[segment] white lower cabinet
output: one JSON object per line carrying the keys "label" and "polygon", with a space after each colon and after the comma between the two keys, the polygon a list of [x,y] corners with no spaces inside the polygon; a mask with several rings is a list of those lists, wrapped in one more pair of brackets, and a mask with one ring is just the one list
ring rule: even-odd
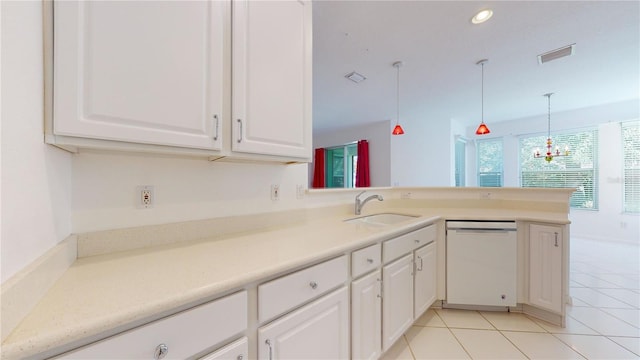
{"label": "white lower cabinet", "polygon": [[352,296],[351,303],[352,318],[351,339],[351,353],[352,359],[377,359],[381,356],[382,326],[381,270],[378,270],[352,282],[351,292]]}
{"label": "white lower cabinet", "polygon": [[175,359],[183,359],[191,357],[214,345],[229,339],[238,334],[242,333],[247,327],[247,292],[243,291],[232,295],[228,296],[165,318],[87,346],[61,356],[62,359],[150,359],[154,358]]}
{"label": "white lower cabinet", "polygon": [[433,242],[416,250],[414,254],[415,269],[414,280],[414,320],[420,317],[433,303],[436,299],[436,243]]}
{"label": "white lower cabinet", "polygon": [[349,297],[348,288],[345,286],[305,306],[279,318],[268,324],[258,329],[258,359],[349,359]]}
{"label": "white lower cabinet", "polygon": [[248,341],[247,337],[243,337],[243,338],[225,346],[222,348],[199,359],[201,360],[248,360]]}
{"label": "white lower cabinet", "polygon": [[563,297],[563,288],[562,284],[564,275],[562,270],[563,258],[563,228],[559,226],[543,225],[531,224],[529,230],[529,304],[547,310],[560,314],[562,313]]}
{"label": "white lower cabinet", "polygon": [[411,253],[383,267],[383,329],[382,333],[383,337],[383,351],[387,351],[404,332],[410,327],[414,320],[413,293],[414,288],[413,267],[413,253]]}

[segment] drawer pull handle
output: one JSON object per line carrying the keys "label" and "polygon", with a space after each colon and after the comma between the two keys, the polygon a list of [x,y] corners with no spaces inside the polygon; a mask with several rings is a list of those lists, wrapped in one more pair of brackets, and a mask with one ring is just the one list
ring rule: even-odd
{"label": "drawer pull handle", "polygon": [[164,344],[159,344],[156,348],[154,354],[154,359],[158,360],[161,359],[162,359],[167,355],[168,351],[168,347],[167,345],[163,343]]}
{"label": "drawer pull handle", "polygon": [[422,257],[418,256],[417,258],[419,259],[420,267],[415,270],[419,271],[422,271],[423,269],[423,261]]}
{"label": "drawer pull handle", "polygon": [[367,258],[366,261],[370,264],[371,264],[375,261],[371,258]]}
{"label": "drawer pull handle", "polygon": [[243,124],[241,119],[237,119],[237,121],[239,125],[239,132],[237,142],[240,143],[242,142],[243,138]]}
{"label": "drawer pull handle", "polygon": [[311,281],[309,284],[310,287],[314,290],[316,289],[318,285],[315,281]]}
{"label": "drawer pull handle", "polygon": [[555,242],[554,246],[556,247],[560,246],[558,244],[558,234],[557,232],[553,233],[555,234]]}
{"label": "drawer pull handle", "polygon": [[216,141],[218,140],[219,132],[219,122],[218,115],[214,115],[213,117],[215,122],[215,134],[213,138],[214,141]]}
{"label": "drawer pull handle", "polygon": [[273,358],[273,350],[271,342],[268,338],[265,342],[269,348],[269,360],[272,360]]}

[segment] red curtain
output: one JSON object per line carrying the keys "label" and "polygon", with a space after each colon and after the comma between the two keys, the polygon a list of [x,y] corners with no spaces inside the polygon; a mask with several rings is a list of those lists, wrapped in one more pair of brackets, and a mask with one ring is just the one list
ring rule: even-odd
{"label": "red curtain", "polygon": [[358,143],[358,147],[357,151],[358,157],[357,161],[356,182],[356,187],[370,187],[371,185],[370,179],[369,152],[368,140],[359,140]]}
{"label": "red curtain", "polygon": [[313,177],[313,181],[312,188],[325,188],[325,148],[316,148],[315,151],[314,170]]}

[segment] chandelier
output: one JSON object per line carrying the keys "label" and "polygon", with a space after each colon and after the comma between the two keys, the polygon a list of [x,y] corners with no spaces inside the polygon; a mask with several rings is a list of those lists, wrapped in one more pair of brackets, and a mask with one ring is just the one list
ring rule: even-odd
{"label": "chandelier", "polygon": [[552,150],[553,145],[552,140],[550,134],[550,98],[553,93],[549,93],[542,95],[548,98],[548,135],[546,145],[547,150],[545,154],[541,153],[538,147],[534,152],[534,158],[544,158],[547,162],[551,162],[555,156],[556,157],[566,156],[570,155],[569,147],[565,145],[564,151],[560,151],[559,146],[558,148],[557,144],[554,150]]}

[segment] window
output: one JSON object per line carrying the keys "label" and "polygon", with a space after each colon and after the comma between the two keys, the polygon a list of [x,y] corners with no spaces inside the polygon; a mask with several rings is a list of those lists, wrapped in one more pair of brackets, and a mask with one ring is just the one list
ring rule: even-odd
{"label": "window", "polygon": [[549,163],[543,158],[534,158],[533,154],[536,149],[545,149],[547,136],[543,135],[524,137],[520,138],[520,146],[519,161],[521,174],[520,179],[521,187],[573,188],[577,188],[570,200],[570,207],[584,209],[598,209],[597,172],[597,146],[598,134],[597,130],[581,130],[577,131],[558,134],[552,136],[553,145],[564,149],[567,145],[570,151],[570,156],[556,157]]}
{"label": "window", "polygon": [[478,175],[478,186],[485,187],[501,187],[503,184],[503,142],[501,138],[495,139],[481,140],[477,142],[477,153]]}
{"label": "window", "polygon": [[466,158],[465,156],[466,140],[459,138],[455,140],[455,187],[465,187],[465,174]]}
{"label": "window", "polygon": [[355,184],[355,180],[357,163],[357,143],[350,144],[326,149],[326,188],[353,188]]}
{"label": "window", "polygon": [[640,213],[640,121],[622,123],[623,169],[623,207],[623,211],[627,213]]}

